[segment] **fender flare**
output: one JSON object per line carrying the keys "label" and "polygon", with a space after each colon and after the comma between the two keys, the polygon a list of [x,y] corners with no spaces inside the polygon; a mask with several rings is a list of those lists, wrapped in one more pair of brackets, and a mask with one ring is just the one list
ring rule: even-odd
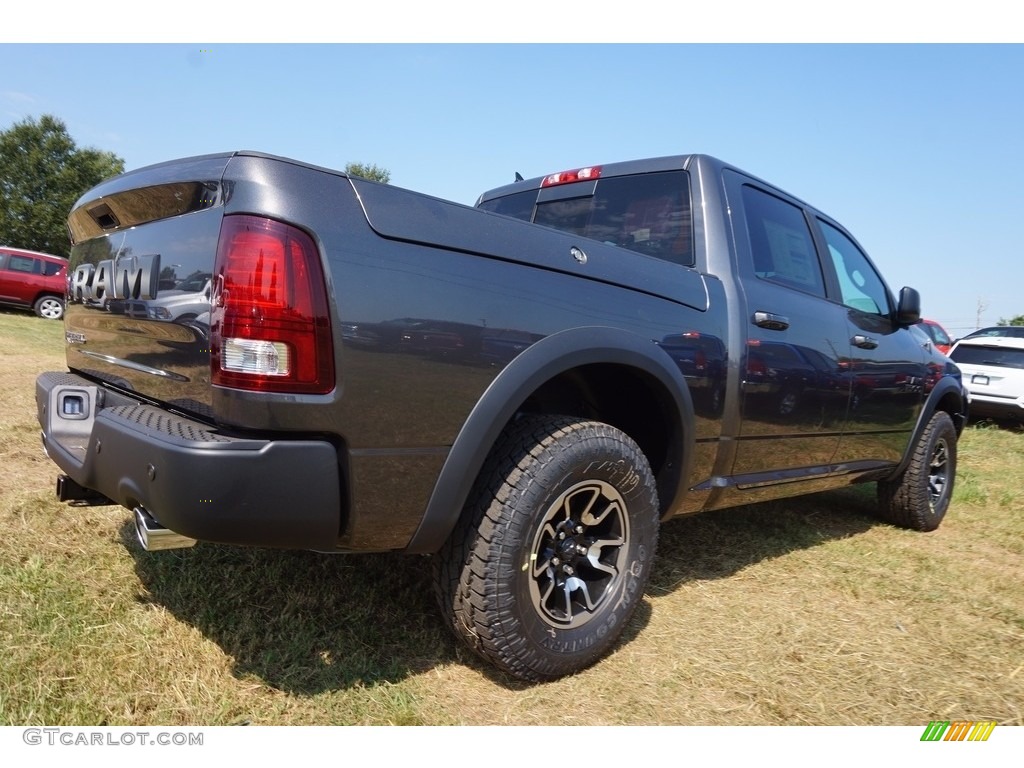
{"label": "fender flare", "polygon": [[695,419],[692,399],[684,378],[675,363],[652,341],[623,330],[609,327],[582,327],[562,331],[539,340],[521,353],[498,374],[473,408],[452,445],[435,485],[419,526],[406,548],[406,552],[426,554],[437,551],[455,527],[474,483],[502,430],[530,396],[549,380],[569,370],[591,364],[614,364],[636,369],[654,378],[669,396],[678,415],[681,433],[681,462],[675,496],[679,495],[690,473],[695,439]]}
{"label": "fender flare", "polygon": [[[911,461],[917,444],[935,412],[939,410],[950,411],[958,436],[967,422],[967,395],[959,378],[947,375],[942,377],[930,393],[921,411],[902,459],[893,472],[884,479],[893,480],[900,477]],[[953,411],[939,407],[940,402],[952,396],[956,403],[956,407]]]}

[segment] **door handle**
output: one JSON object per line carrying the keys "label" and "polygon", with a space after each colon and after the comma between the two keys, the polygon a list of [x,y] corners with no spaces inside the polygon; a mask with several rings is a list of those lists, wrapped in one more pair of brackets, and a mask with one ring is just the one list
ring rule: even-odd
{"label": "door handle", "polygon": [[874,349],[878,347],[878,342],[871,338],[863,335],[857,334],[851,340],[851,342],[854,346],[865,349]]}
{"label": "door handle", "polygon": [[786,330],[789,326],[789,321],[786,317],[772,313],[763,311],[755,311],[753,318],[753,323],[759,327],[771,330]]}

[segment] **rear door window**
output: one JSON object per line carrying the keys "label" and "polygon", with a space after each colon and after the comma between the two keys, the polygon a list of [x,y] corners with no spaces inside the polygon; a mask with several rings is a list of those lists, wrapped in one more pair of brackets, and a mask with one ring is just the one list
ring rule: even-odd
{"label": "rear door window", "polygon": [[801,209],[760,189],[746,185],[742,191],[748,231],[754,263],[755,274],[760,278],[824,298],[825,290],[821,268],[810,229]]}

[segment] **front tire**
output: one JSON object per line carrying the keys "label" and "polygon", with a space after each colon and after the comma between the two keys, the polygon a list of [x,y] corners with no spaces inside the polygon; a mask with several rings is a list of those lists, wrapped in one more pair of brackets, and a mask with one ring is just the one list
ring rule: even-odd
{"label": "front tire", "polygon": [[37,316],[45,319],[58,320],[62,319],[64,314],[64,303],[57,296],[43,296],[36,300],[33,308]]}
{"label": "front tire", "polygon": [[606,424],[558,416],[525,416],[507,429],[487,460],[453,534],[435,558],[435,586],[441,608],[457,636],[483,658],[515,677],[530,681],[550,680],[582,670],[600,658],[616,643],[643,594],[656,548],[660,517],[654,478],[644,454],[626,434]]}
{"label": "front tire", "polygon": [[942,411],[936,411],[914,447],[910,462],[898,479],[878,482],[879,513],[882,519],[900,527],[921,531],[931,531],[938,528],[947,512],[953,491],[957,462],[957,432],[949,415]]}

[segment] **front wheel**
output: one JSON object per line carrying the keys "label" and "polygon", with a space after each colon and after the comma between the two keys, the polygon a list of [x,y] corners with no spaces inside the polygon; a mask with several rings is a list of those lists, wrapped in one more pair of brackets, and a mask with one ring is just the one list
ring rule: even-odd
{"label": "front wheel", "polygon": [[914,446],[910,462],[899,478],[878,483],[880,515],[884,520],[898,526],[921,531],[932,531],[939,527],[947,511],[952,496],[957,464],[957,432],[949,415],[942,411],[936,411]]}
{"label": "front wheel", "polygon": [[595,662],[615,644],[640,600],[649,575],[658,537],[659,515],[654,478],[644,454],[628,436],[607,424],[558,416],[526,416],[508,428],[486,462],[455,531],[435,559],[435,587],[441,607],[457,636],[485,659],[518,678],[531,681],[552,679],[579,671]]}

